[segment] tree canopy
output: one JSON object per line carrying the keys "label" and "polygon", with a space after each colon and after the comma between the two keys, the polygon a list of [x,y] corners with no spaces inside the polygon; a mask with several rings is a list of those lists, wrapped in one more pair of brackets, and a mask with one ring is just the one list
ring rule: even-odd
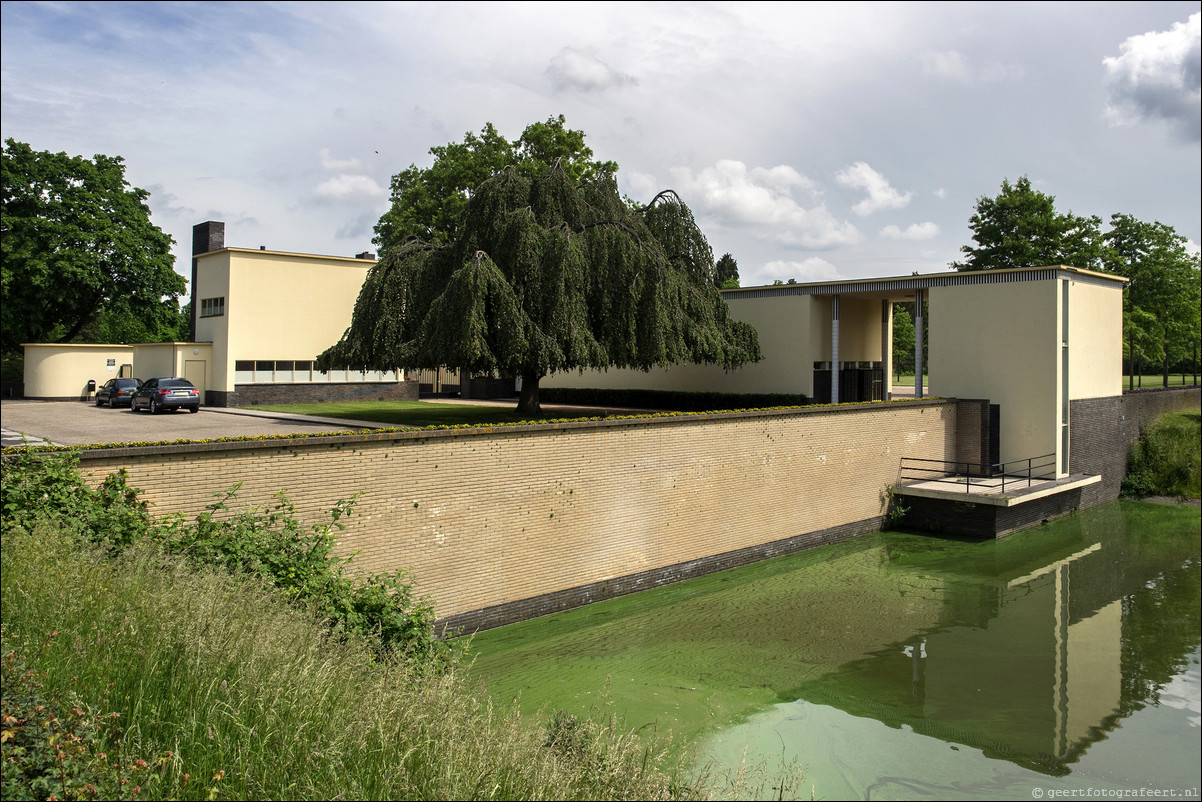
{"label": "tree canopy", "polygon": [[715,265],[713,281],[716,286],[723,289],[739,288],[739,274],[737,262],[730,253],[724,253]]}
{"label": "tree canopy", "polygon": [[560,158],[538,173],[510,165],[474,189],[451,239],[436,236],[429,242],[413,240],[388,247],[365,281],[351,323],[340,342],[319,356],[318,366],[348,365],[367,369],[460,367],[473,372],[502,371],[523,379],[519,412],[539,415],[538,386],[542,377],[554,372],[590,368],[649,368],[691,362],[718,364],[728,369],[762,358],[754,328],[732,319],[712,280],[713,254],[687,207],[670,191],[659,194],[648,206],[635,210],[621,198],[611,171],[598,169],[579,181]]}
{"label": "tree canopy", "polygon": [[509,142],[488,122],[478,135],[467,132],[462,141],[431,148],[430,152],[435,158],[431,166],[423,169],[412,164],[391,179],[391,206],[375,227],[375,241],[382,251],[412,236],[431,244],[444,245],[454,240],[472,193],[486,180],[508,166],[514,166],[517,172],[529,178],[539,175],[557,161],[573,180],[580,181],[617,170],[616,163],[595,161],[582,131],[567,129],[564,115],[528,125],[517,140]]}
{"label": "tree canopy", "polygon": [[185,279],[173,270],[172,238],[151,223],[146,191],[126,183],[123,158],[97,155],[92,159],[35,151],[27,144],[8,139],[4,144],[2,162],[2,217],[0,221],[0,247],[2,251],[2,343],[5,354],[16,353],[23,342],[70,342],[83,332],[112,340],[152,331],[173,340],[179,312],[178,298],[186,289]]}
{"label": "tree canopy", "polygon": [[1005,269],[1060,264],[1086,269],[1100,268],[1102,251],[1101,219],[1097,216],[1080,217],[1071,213],[1062,214],[1056,211],[1053,197],[1033,189],[1028,178],[1024,175],[1012,186],[1008,180],[1003,180],[1001,193],[995,197],[979,197],[970,222],[975,246],[961,246],[965,261],[951,263],[950,267],[959,270]]}
{"label": "tree canopy", "polygon": [[1199,255],[1187,252],[1187,239],[1165,224],[1143,222],[1127,214],[1114,214],[1110,220],[1110,230],[1106,233],[1103,263],[1106,270],[1129,279],[1124,295],[1124,350],[1129,362],[1128,374],[1133,377],[1145,362],[1162,366],[1166,387],[1170,364],[1197,356],[1200,334],[1200,298],[1202,286]]}

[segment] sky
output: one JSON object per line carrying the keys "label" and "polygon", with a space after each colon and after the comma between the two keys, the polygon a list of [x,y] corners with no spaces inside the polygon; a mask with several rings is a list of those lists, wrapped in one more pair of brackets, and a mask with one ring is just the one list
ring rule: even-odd
{"label": "sky", "polygon": [[44,151],[122,156],[130,184],[150,191],[151,220],[174,238],[178,272],[190,274],[191,227],[206,220],[225,221],[227,246],[348,256],[374,250],[372,228],[389,204],[390,177],[410,165],[429,166],[431,149],[492,124],[511,141],[529,124],[563,114],[569,127],[584,131],[596,158],[618,162],[620,191],[640,201],[672,188],[692,210],[716,255],[732,253],[744,285],[940,272],[961,255],[976,202],[1025,175],[1064,212],[1108,219],[1117,212],[1173,226],[1197,253],[1202,237],[1201,2],[989,3],[770,3],[3,2],[0,30],[0,134]]}

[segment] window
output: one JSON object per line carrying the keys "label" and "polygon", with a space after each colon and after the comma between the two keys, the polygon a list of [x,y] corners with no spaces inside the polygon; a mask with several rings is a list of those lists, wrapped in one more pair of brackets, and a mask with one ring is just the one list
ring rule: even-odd
{"label": "window", "polygon": [[224,315],[225,299],[224,297],[201,299],[200,304],[200,317],[206,317],[220,316]]}

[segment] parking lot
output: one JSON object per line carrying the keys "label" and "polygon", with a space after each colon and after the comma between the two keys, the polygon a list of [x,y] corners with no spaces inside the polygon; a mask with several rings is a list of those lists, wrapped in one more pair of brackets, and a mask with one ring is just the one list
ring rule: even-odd
{"label": "parking lot", "polygon": [[344,421],[306,416],[259,412],[228,408],[203,408],[196,414],[180,411],[152,415],[145,411],[133,413],[127,408],[110,409],[83,402],[4,400],[0,405],[0,425],[3,429],[3,446],[21,445],[25,439],[38,445],[46,440],[62,445],[129,442],[166,441],[181,439],[208,439],[221,437],[324,432],[379,427],[378,423]]}

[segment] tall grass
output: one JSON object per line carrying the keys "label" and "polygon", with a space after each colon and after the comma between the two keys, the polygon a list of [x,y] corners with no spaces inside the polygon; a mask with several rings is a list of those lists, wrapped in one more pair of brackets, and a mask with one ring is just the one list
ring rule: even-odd
{"label": "tall grass", "polygon": [[[665,762],[666,746],[625,731],[617,721],[581,722],[559,718],[554,727],[494,708],[471,685],[462,667],[439,667],[401,656],[384,656],[363,638],[331,639],[330,630],[253,579],[184,564],[147,545],[130,548],[115,558],[88,548],[56,527],[41,523],[31,530],[7,529],[2,544],[3,653],[38,678],[45,709],[95,709],[94,721],[110,722],[95,729],[93,762],[124,798],[301,799],[637,799],[691,798],[702,794],[702,787]],[[21,789],[21,767],[5,749],[5,790]],[[52,771],[47,786],[61,798],[89,798],[86,792],[54,787],[59,774]],[[10,728],[8,709],[16,673],[5,670],[5,730]],[[92,798],[109,796],[93,787]]]}
{"label": "tall grass", "polygon": [[1123,482],[1123,492],[1135,495],[1162,495],[1183,498],[1199,498],[1202,494],[1202,415],[1198,412],[1165,414],[1147,428],[1133,449],[1128,473]]}

